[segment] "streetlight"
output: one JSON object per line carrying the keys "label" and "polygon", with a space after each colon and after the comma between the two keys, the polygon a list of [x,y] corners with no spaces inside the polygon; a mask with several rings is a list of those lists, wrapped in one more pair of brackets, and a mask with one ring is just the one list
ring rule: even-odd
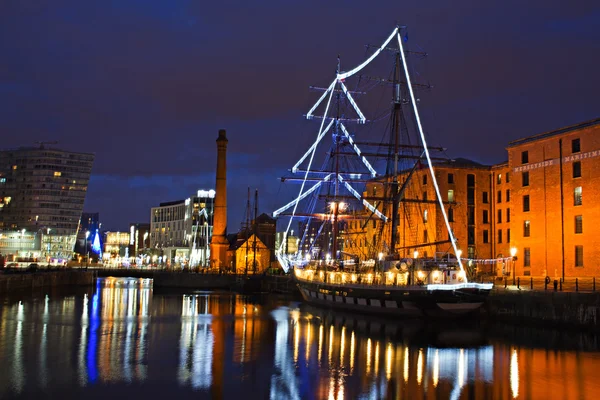
{"label": "streetlight", "polygon": [[88,242],[88,238],[90,234],[90,231],[86,231],[85,234],[85,242],[86,260],[86,268],[89,264],[89,257]]}
{"label": "streetlight", "polygon": [[517,249],[516,247],[511,247],[510,252],[512,260],[512,269],[513,281],[513,285],[517,284],[516,283],[515,281],[516,277],[515,264],[516,259]]}

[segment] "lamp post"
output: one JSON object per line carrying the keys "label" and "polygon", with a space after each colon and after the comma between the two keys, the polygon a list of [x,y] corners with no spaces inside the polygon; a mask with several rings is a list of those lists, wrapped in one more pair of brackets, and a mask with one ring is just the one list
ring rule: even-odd
{"label": "lamp post", "polygon": [[89,264],[89,257],[88,242],[88,238],[90,234],[90,231],[86,231],[85,234],[85,243],[86,261],[86,268]]}
{"label": "lamp post", "polygon": [[516,247],[512,247],[510,250],[511,257],[512,261],[512,269],[513,281],[513,285],[517,284],[516,283],[516,278],[515,263],[516,259],[517,249]]}

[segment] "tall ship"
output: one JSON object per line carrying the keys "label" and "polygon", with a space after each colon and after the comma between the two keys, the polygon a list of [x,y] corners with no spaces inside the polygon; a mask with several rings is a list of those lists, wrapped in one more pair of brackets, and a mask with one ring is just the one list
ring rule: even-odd
{"label": "tall ship", "polygon": [[322,93],[305,117],[318,123],[317,137],[281,181],[300,185],[296,197],[273,213],[286,227],[276,255],[281,267],[292,274],[305,301],[312,304],[349,310],[394,315],[448,317],[473,313],[480,309],[493,284],[472,282],[473,274],[463,263],[462,252],[451,225],[452,199],[442,197],[435,167],[448,161],[442,148],[428,146],[419,112],[416,91],[430,86],[412,79],[413,60],[423,58],[427,53],[407,48],[408,36],[406,27],[398,25],[380,46],[367,46],[367,59],[350,70],[343,70],[339,55],[335,77],[327,86],[310,88]]}

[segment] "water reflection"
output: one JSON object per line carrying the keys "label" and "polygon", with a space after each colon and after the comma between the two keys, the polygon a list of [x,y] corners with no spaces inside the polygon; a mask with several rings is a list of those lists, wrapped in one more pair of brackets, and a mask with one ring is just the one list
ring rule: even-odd
{"label": "water reflection", "polygon": [[[149,280],[127,279],[104,279],[94,288],[66,296],[55,294],[6,299],[0,307],[0,362],[5,373],[0,374],[0,397],[13,394],[25,398],[39,398],[58,388],[77,388],[82,396],[105,387],[123,388],[135,383],[136,396],[155,396],[151,385],[158,382],[177,397],[303,399],[322,399],[439,398],[464,399],[594,398],[593,393],[600,389],[600,358],[596,338],[571,336],[572,343],[585,344],[587,352],[574,348],[559,350],[544,348],[544,341],[554,346],[557,341],[556,333],[481,326],[434,326],[415,321],[392,321],[349,314],[332,313],[286,301],[271,301],[230,294],[201,293],[156,295]],[[526,337],[535,338],[536,346],[523,344]],[[511,339],[493,339],[498,332]]]}

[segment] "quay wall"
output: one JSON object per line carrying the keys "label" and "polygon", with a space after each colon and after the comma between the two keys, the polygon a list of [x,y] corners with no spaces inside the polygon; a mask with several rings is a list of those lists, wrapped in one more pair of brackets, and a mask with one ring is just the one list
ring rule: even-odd
{"label": "quay wall", "polygon": [[204,274],[180,272],[172,272],[132,269],[98,269],[98,277],[125,277],[146,278],[153,279],[153,287],[160,288],[179,288],[205,290],[214,289],[229,289],[236,284],[236,276],[224,274]]}
{"label": "quay wall", "polygon": [[600,333],[600,292],[562,292],[510,291],[490,294],[485,305],[485,311],[491,320],[522,324],[531,324],[566,328],[585,329]]}
{"label": "quay wall", "polygon": [[63,286],[89,286],[93,285],[97,276],[96,271],[55,271],[53,272],[19,273],[11,274],[0,274],[0,294],[4,294],[16,291],[20,291],[28,289],[37,288]]}

